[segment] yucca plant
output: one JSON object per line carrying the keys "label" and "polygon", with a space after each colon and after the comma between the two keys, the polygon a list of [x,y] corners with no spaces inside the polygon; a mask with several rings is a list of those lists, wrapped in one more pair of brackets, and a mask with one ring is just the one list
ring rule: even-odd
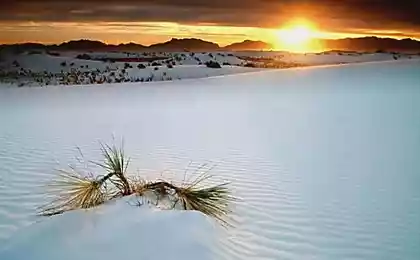
{"label": "yucca plant", "polygon": [[[230,193],[226,183],[206,187],[202,183],[211,177],[208,173],[212,168],[203,171],[196,180],[178,185],[172,183],[164,180],[148,181],[138,177],[130,178],[127,177],[127,172],[129,160],[125,155],[122,148],[101,144],[101,152],[104,158],[102,162],[91,162],[104,170],[106,174],[95,176],[85,177],[75,171],[73,172],[62,171],[56,180],[51,183],[49,193],[55,196],[54,200],[46,207],[41,208],[41,215],[49,216],[63,213],[70,210],[91,208],[104,203],[109,200],[124,196],[133,195],[140,196],[149,201],[153,200],[155,205],[159,205],[164,200],[170,202],[171,206],[162,208],[172,209],[191,210],[199,211],[224,223],[228,223],[224,219],[229,212],[229,205],[233,198]],[[196,172],[200,170],[204,169],[206,165],[201,165]]]}
{"label": "yucca plant", "polygon": [[119,149],[115,146],[110,146],[106,144],[101,144],[101,151],[104,158],[103,163],[91,162],[97,165],[106,170],[107,174],[103,178],[99,179],[101,185],[105,184],[109,180],[116,187],[118,191],[118,195],[124,196],[132,194],[132,190],[130,186],[129,182],[125,175],[129,164],[130,159],[125,157],[122,147]]}
{"label": "yucca plant", "polygon": [[61,171],[61,173],[56,180],[53,181],[50,185],[49,193],[56,197],[54,199],[48,206],[42,208],[41,214],[45,216],[49,216],[63,213],[63,212],[75,209],[84,209],[91,208],[104,203],[107,198],[106,191],[102,186],[101,182],[92,178],[82,176],[76,173]]}

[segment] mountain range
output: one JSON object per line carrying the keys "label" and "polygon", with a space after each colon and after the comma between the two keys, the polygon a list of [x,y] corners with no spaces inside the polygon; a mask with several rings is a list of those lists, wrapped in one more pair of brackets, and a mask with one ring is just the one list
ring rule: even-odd
{"label": "mountain range", "polygon": [[[132,51],[136,50],[153,51],[219,51],[227,50],[232,51],[257,50],[271,50],[274,48],[271,44],[261,41],[256,41],[246,40],[242,42],[235,43],[222,47],[215,43],[199,39],[191,38],[178,39],[174,38],[166,42],[159,43],[148,46],[135,43],[119,44],[120,45],[107,44],[100,41],[90,40],[75,40],[59,44],[47,45],[36,43],[29,43],[5,45],[0,45],[0,49],[10,49],[13,51],[18,52],[36,49],[37,50],[45,50],[52,51],[56,50],[91,51]],[[318,42],[327,50],[358,51],[386,51],[415,52],[420,51],[420,42],[413,39],[404,39],[400,40],[389,38],[366,37],[361,38],[329,39],[318,39]]]}

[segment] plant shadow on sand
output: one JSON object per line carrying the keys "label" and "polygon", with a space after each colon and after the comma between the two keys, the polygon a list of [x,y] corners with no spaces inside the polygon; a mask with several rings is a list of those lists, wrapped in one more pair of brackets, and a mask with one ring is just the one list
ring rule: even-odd
{"label": "plant shadow on sand", "polygon": [[109,201],[127,196],[137,196],[137,207],[147,203],[162,209],[194,210],[216,219],[224,225],[229,225],[226,219],[229,212],[229,204],[235,199],[230,193],[226,183],[210,186],[202,184],[212,176],[208,173],[214,168],[204,164],[197,168],[193,174],[197,176],[193,181],[184,181],[180,186],[165,180],[149,181],[140,177],[130,177],[127,173],[130,160],[124,153],[123,144],[119,147],[101,143],[102,162],[89,161],[105,172],[97,175],[91,174],[86,176],[73,167],[69,170],[59,170],[60,174],[49,184],[46,193],[47,197],[52,197],[52,201],[39,209],[39,215],[46,216],[51,216],[74,210],[93,208]]}

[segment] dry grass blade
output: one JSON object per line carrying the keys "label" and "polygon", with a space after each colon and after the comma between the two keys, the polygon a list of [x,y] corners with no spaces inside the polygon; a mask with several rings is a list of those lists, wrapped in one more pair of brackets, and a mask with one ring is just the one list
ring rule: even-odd
{"label": "dry grass blade", "polygon": [[230,202],[234,199],[231,196],[227,187],[227,183],[219,185],[205,188],[196,188],[195,186],[191,186],[184,188],[180,188],[177,190],[177,194],[185,210],[194,210],[199,211],[211,217],[213,217],[226,224],[225,218],[228,213],[230,213],[229,206]]}
{"label": "dry grass blade", "polygon": [[145,195],[149,190],[159,198],[170,198],[175,208],[175,204],[179,203],[184,210],[195,210],[214,218],[225,224],[228,224],[225,219],[230,212],[229,205],[234,199],[230,194],[228,187],[227,188],[228,183],[224,183],[219,185],[204,187],[200,184],[211,177],[208,175],[200,175],[196,180],[189,184],[186,184],[179,186],[163,181],[150,182],[141,184],[135,189],[141,191],[141,193],[136,193],[140,195]]}
{"label": "dry grass blade", "polygon": [[92,162],[95,164],[105,169],[109,173],[100,181],[103,183],[108,180],[119,190],[122,196],[130,195],[132,192],[129,182],[125,176],[128,167],[129,161],[125,156],[122,148],[119,149],[115,146],[111,146],[101,143],[101,151],[104,158],[104,162],[102,163]]}
{"label": "dry grass blade", "polygon": [[99,181],[81,176],[79,175],[62,171],[62,173],[57,180],[50,184],[50,194],[56,197],[49,206],[41,208],[41,215],[48,216],[60,214],[66,211],[77,209],[91,208],[101,204],[106,200],[106,195]]}

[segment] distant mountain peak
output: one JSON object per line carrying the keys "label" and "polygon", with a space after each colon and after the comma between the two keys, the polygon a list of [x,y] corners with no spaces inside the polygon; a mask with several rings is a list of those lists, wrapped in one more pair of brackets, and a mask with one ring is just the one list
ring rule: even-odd
{"label": "distant mountain peak", "polygon": [[273,48],[274,47],[270,44],[262,41],[255,41],[246,39],[246,40],[228,45],[224,47],[225,49],[230,50],[268,50]]}
{"label": "distant mountain peak", "polygon": [[200,39],[194,38],[173,38],[167,42],[150,45],[149,48],[155,49],[170,50],[187,50],[191,51],[208,50],[216,50],[220,48],[218,44]]}

